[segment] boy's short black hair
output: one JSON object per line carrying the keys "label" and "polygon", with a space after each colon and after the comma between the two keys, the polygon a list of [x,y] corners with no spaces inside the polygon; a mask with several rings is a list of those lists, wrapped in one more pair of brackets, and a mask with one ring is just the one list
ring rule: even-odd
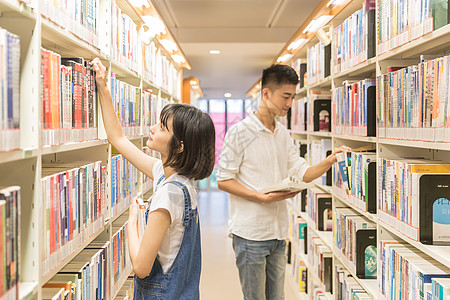
{"label": "boy's short black hair", "polygon": [[267,88],[271,89],[271,90],[275,89],[281,85],[286,84],[290,84],[297,85],[299,82],[299,78],[296,72],[292,67],[285,65],[275,64],[270,67],[263,70],[263,73],[261,83],[262,89]]}
{"label": "boy's short black hair", "polygon": [[[174,168],[177,173],[190,179],[199,180],[207,177],[212,173],[215,162],[215,130],[214,125],[209,115],[192,106],[184,104],[168,104],[163,109],[160,116],[161,124],[168,129],[168,120],[172,118],[173,135],[169,143],[169,150],[168,157],[163,166],[168,166]],[[180,152],[181,142],[183,142],[183,151]]]}

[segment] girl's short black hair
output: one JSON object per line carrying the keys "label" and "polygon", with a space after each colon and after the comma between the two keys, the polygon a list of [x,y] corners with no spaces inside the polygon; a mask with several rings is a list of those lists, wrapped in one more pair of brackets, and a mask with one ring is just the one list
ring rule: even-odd
{"label": "girl's short black hair", "polygon": [[283,84],[289,84],[296,85],[300,82],[297,74],[295,70],[291,67],[286,65],[279,64],[275,64],[270,67],[263,70],[263,73],[261,83],[263,89],[267,87],[271,89],[276,88]]}
{"label": "girl's short black hair", "polygon": [[[215,162],[215,127],[209,115],[194,107],[186,104],[168,104],[162,110],[160,116],[161,124],[168,130],[168,120],[172,118],[172,127],[173,135],[169,143],[169,151],[167,160],[164,162],[164,166],[174,168],[177,173],[190,179],[199,180],[207,177],[212,173]],[[183,141],[183,151],[180,153],[181,145]]]}

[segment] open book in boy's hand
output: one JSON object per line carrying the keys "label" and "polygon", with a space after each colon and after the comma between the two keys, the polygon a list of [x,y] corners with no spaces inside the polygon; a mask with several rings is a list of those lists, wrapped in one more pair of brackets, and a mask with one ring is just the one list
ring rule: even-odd
{"label": "open book in boy's hand", "polygon": [[259,190],[258,192],[262,193],[279,192],[294,192],[303,190],[311,187],[315,184],[311,183],[307,183],[302,181],[296,182],[298,181],[294,181],[294,178],[289,178],[289,177],[275,184]]}

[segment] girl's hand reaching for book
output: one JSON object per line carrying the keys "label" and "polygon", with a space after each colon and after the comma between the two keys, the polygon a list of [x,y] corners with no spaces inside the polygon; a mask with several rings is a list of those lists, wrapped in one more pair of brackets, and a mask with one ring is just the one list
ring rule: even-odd
{"label": "girl's hand reaching for book", "polygon": [[96,73],[96,82],[98,87],[101,88],[107,87],[106,81],[106,77],[107,73],[106,68],[102,63],[98,57],[97,57],[90,62],[94,69]]}
{"label": "girl's hand reaching for book", "polygon": [[294,197],[302,191],[297,191],[295,192],[274,192],[263,194],[262,192],[260,195],[260,201],[264,203],[270,203],[280,201]]}
{"label": "girl's hand reaching for book", "polygon": [[128,222],[131,224],[136,224],[138,220],[138,215],[139,207],[138,200],[136,199],[134,199],[129,209],[129,217]]}

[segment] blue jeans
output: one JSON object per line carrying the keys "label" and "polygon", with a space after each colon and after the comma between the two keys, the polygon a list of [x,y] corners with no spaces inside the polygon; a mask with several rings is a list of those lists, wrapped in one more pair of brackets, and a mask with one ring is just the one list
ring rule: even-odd
{"label": "blue jeans", "polygon": [[284,284],[286,261],[286,240],[252,241],[233,235],[233,246],[236,256],[236,264],[238,268],[241,285],[244,297],[244,300],[279,300],[284,299]]}

